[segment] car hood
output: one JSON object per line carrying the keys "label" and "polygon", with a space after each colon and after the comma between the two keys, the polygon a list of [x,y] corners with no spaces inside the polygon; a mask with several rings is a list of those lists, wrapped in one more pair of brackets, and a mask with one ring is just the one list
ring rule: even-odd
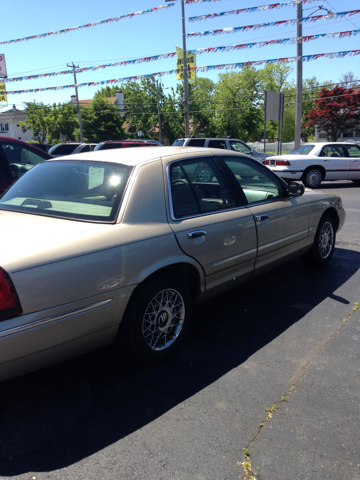
{"label": "car hood", "polygon": [[102,239],[107,231],[114,229],[114,225],[97,224],[53,218],[9,211],[0,211],[0,266],[10,272],[15,270],[29,268],[52,261],[58,261],[76,255],[89,253],[104,245]]}

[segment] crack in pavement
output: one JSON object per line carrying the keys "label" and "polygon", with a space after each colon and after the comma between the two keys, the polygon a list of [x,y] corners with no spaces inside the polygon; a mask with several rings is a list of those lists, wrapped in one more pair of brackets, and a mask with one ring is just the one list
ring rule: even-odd
{"label": "crack in pavement", "polygon": [[278,408],[278,403],[288,400],[285,398],[294,390],[297,384],[299,384],[306,373],[307,368],[314,358],[332,341],[334,337],[338,335],[343,328],[345,328],[345,324],[354,314],[360,307],[360,301],[354,303],[351,311],[346,318],[341,318],[342,322],[344,322],[335,332],[327,336],[327,338],[316,345],[304,359],[303,363],[292,377],[292,384],[290,387],[288,392],[280,396],[280,399],[270,407],[265,409],[268,414],[264,422],[259,424],[258,432],[256,434],[250,441],[246,447],[239,449],[244,451],[244,460],[237,465],[242,466],[244,471],[243,478],[247,480],[261,480],[260,473],[255,472],[253,467],[249,459],[250,456],[249,449],[253,443],[257,440],[266,421],[270,421]]}

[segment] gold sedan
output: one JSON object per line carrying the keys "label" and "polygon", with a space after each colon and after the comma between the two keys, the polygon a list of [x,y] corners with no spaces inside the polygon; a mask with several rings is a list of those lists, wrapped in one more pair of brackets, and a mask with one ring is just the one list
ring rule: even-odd
{"label": "gold sedan", "polygon": [[[114,342],[121,353],[141,364],[155,363],[169,356],[182,340],[189,325],[193,306],[296,257],[316,266],[325,266],[333,255],[336,232],[344,225],[345,213],[339,196],[304,190],[303,186],[295,182],[286,183],[265,166],[245,155],[217,149],[174,147],[145,148],[91,152],[46,161],[36,166],[18,180],[0,199],[0,379],[4,380],[66,359]],[[211,173],[204,179],[198,176],[199,168]]]}

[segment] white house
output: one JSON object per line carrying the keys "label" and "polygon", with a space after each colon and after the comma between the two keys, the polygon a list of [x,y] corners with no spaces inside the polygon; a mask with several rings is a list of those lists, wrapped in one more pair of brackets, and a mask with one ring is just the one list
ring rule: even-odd
{"label": "white house", "polygon": [[27,130],[27,132],[23,133],[20,126],[20,122],[26,122],[27,114],[22,110],[17,109],[14,104],[12,109],[0,113],[0,137],[9,137],[26,141],[32,140],[33,136],[33,130]]}

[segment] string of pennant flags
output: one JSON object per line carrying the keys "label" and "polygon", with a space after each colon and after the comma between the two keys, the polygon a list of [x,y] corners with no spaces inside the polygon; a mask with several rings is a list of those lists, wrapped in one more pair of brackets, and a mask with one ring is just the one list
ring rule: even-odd
{"label": "string of pennant flags", "polygon": [[293,0],[285,2],[277,3],[266,5],[251,7],[244,8],[223,12],[197,16],[189,17],[188,22],[192,22],[196,21],[209,19],[226,16],[234,14],[239,15],[237,14],[244,13],[252,13],[260,11],[271,10],[289,6],[294,6],[301,2],[301,0]]}
{"label": "string of pennant flags", "polygon": [[[342,58],[346,56],[353,56],[360,55],[360,50],[356,50],[346,51],[308,55],[274,59],[251,61],[236,63],[215,65],[194,67],[190,67],[190,70],[198,72],[207,72],[217,70],[231,70],[245,67],[246,66],[257,66],[265,64],[286,63],[295,62],[300,59],[304,62],[312,61],[321,58],[328,58],[333,59],[338,58]],[[37,93],[47,91],[61,90],[78,87],[90,87],[118,83],[122,83],[128,81],[135,81],[152,77],[161,77],[167,75],[171,75],[179,73],[181,69],[175,69],[162,72],[153,73],[142,75],[107,80],[95,82],[91,82],[53,87],[49,87],[25,90],[7,91],[0,91],[0,94],[4,94],[11,95],[27,93]]]}
{"label": "string of pennant flags", "polygon": [[319,15],[310,17],[306,17],[298,19],[283,20],[272,22],[229,28],[228,28],[199,32],[191,32],[187,34],[188,39],[189,38],[201,36],[218,35],[224,33],[234,33],[242,31],[247,31],[252,29],[256,30],[258,29],[267,27],[293,25],[298,23],[302,23],[313,22],[320,20],[336,19],[354,15],[360,13],[360,10],[353,10],[351,11],[342,12],[336,13],[331,13],[324,15]]}
{"label": "string of pennant flags", "polygon": [[[185,0],[185,4],[204,3],[217,2],[222,0]],[[294,5],[299,3],[308,4],[306,3],[311,3],[319,0],[293,0],[292,2]]]}
{"label": "string of pennant flags", "polygon": [[119,16],[78,26],[76,26],[56,31],[35,35],[30,36],[22,38],[5,41],[0,42],[0,45],[10,44],[42,38],[48,37],[50,36],[63,34],[78,30],[119,21],[125,19],[132,18],[139,15],[149,14],[154,12],[173,7],[175,4],[175,2],[163,5],[149,9]]}
{"label": "string of pennant flags", "polygon": [[[339,37],[340,39],[358,35],[360,34],[360,30],[352,30],[348,31],[336,32],[297,37],[241,44],[237,44],[188,50],[188,54],[200,55],[198,54],[223,52],[261,47],[270,46],[278,44],[294,44],[298,42],[307,42],[319,39],[320,38],[332,38]],[[110,67],[123,66],[144,63],[176,57],[177,52],[172,52],[164,54],[124,61],[88,67],[80,68],[76,70],[76,73],[83,73],[89,71],[94,71]],[[2,79],[3,82],[16,82],[69,74],[73,74],[73,70],[66,70],[62,71],[27,76]]]}

